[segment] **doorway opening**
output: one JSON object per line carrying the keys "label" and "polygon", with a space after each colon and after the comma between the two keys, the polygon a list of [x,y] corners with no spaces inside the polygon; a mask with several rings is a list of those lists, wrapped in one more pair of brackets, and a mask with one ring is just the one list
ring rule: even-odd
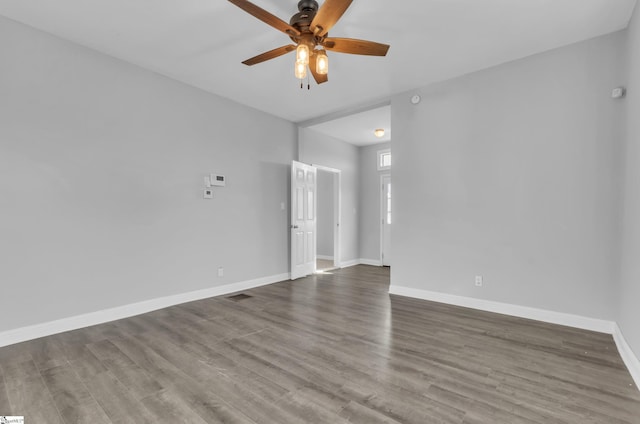
{"label": "doorway opening", "polygon": [[340,170],[316,165],[314,165],[317,169],[317,184],[316,188],[317,200],[317,211],[316,215],[317,221],[316,254],[316,272],[322,272],[340,268],[340,224],[339,220],[340,214]]}

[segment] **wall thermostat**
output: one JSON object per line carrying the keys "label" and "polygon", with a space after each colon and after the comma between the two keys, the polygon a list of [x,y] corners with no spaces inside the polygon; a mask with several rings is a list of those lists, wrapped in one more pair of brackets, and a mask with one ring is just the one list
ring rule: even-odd
{"label": "wall thermostat", "polygon": [[224,175],[211,174],[210,177],[210,182],[212,186],[225,186],[226,184],[226,179]]}
{"label": "wall thermostat", "polygon": [[421,97],[420,96],[416,94],[417,95],[413,95],[410,100],[412,104],[416,105],[417,104],[421,101]]}

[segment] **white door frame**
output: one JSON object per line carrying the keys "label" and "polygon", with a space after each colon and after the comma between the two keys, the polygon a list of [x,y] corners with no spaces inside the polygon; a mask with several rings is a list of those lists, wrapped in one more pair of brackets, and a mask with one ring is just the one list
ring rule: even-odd
{"label": "white door frame", "polygon": [[389,178],[389,181],[391,181],[391,173],[385,173],[380,175],[380,180],[379,187],[382,189],[379,191],[380,195],[380,210],[379,208],[380,216],[379,222],[380,244],[380,255],[379,253],[380,266],[384,266],[384,259],[383,255],[384,251],[384,223],[386,219],[384,182],[384,178]]}
{"label": "white door frame", "polygon": [[338,268],[341,267],[341,255],[340,250],[341,242],[341,225],[340,221],[341,213],[341,170],[320,165],[312,164],[316,169],[332,173],[334,174],[333,184],[334,206],[333,226],[334,232],[334,267]]}

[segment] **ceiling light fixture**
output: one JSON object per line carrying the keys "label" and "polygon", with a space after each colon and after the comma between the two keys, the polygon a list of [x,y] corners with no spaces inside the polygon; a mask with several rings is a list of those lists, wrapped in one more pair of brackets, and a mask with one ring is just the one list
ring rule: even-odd
{"label": "ceiling light fixture", "polygon": [[320,75],[326,75],[328,74],[329,64],[329,60],[325,50],[323,49],[319,50],[316,54],[316,72]]}
{"label": "ceiling light fixture", "polygon": [[374,133],[377,138],[382,138],[384,136],[385,132],[385,130],[380,128],[374,130]]}
{"label": "ceiling light fixture", "polygon": [[296,61],[295,65],[295,69],[294,73],[296,78],[299,79],[304,79],[306,76],[307,65],[302,61]]}
{"label": "ceiling light fixture", "polygon": [[325,0],[320,8],[316,0],[299,0],[298,5],[299,12],[292,16],[288,23],[275,16],[247,0],[228,0],[232,3],[265,23],[286,34],[294,43],[277,48],[261,54],[242,62],[246,65],[250,66],[267,61],[296,50],[295,77],[301,80],[307,77],[307,67],[317,84],[321,84],[328,81],[328,71],[329,61],[325,49],[342,53],[375,56],[385,56],[390,45],[363,40],[329,37],[328,33],[349,7],[353,0]]}
{"label": "ceiling light fixture", "polygon": [[309,47],[305,44],[299,44],[296,49],[296,62],[302,62],[306,65],[310,64],[309,63]]}

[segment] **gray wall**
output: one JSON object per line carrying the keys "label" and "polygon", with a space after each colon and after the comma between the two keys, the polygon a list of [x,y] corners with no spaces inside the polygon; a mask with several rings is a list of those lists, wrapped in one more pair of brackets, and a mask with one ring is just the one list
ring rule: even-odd
{"label": "gray wall", "polygon": [[[342,261],[378,258],[378,179],[374,155],[381,145],[361,149],[304,128],[298,134],[293,124],[190,87],[0,17],[0,280],[3,302],[2,331],[158,297],[288,272],[289,163],[293,159],[342,169]],[[635,354],[640,356],[640,261],[640,115],[638,90],[640,70],[640,12],[636,9],[629,31],[602,37],[396,96],[393,102],[395,207],[393,284],[566,312],[618,321]],[[228,187],[216,189],[214,201],[201,200],[202,178],[211,171],[227,174]],[[609,100],[609,91],[627,78],[628,98],[624,101]],[[485,275],[485,288],[472,285],[474,274]],[[407,100],[415,91],[424,97],[416,107]],[[215,277],[218,265],[225,267],[225,278]]]}
{"label": "gray wall", "polygon": [[628,30],[627,48],[628,62],[627,76],[628,80],[628,95],[625,101],[627,108],[625,156],[626,160],[625,191],[625,200],[623,212],[623,253],[620,294],[620,307],[618,317],[618,323],[626,339],[637,357],[640,358],[640,228],[640,7],[637,5]]}
{"label": "gray wall", "polygon": [[334,253],[334,229],[333,225],[334,219],[334,173],[328,171],[318,170],[317,179],[317,248],[317,255],[329,257],[333,257]]}
{"label": "gray wall", "polygon": [[392,147],[390,142],[373,145],[360,147],[360,183],[359,198],[360,203],[359,238],[360,258],[379,262],[380,258],[380,194],[381,190],[380,183],[380,175],[385,174],[390,174],[391,170],[378,171],[377,166],[377,151]]}
{"label": "gray wall", "polygon": [[[288,272],[288,204],[289,164],[296,156],[297,129],[293,124],[190,87],[0,17],[0,267],[2,307],[1,331],[158,297]],[[227,174],[227,188],[216,188],[214,201],[202,200],[203,178],[209,171]],[[225,267],[225,277],[217,278],[216,267]]]}
{"label": "gray wall", "polygon": [[[609,91],[623,79],[622,63],[624,31],[531,57],[394,97],[392,101],[394,201],[396,216],[392,244],[394,264],[391,270],[392,284],[605,319],[615,319],[619,246],[617,223],[620,197],[621,102],[612,101]],[[413,92],[422,95],[422,102],[415,106],[408,101]],[[474,287],[474,275],[484,275],[484,288]]]}
{"label": "gray wall", "polygon": [[340,219],[341,245],[340,260],[344,262],[359,259],[358,242],[358,187],[359,169],[358,148],[345,142],[325,135],[307,128],[299,128],[299,161],[306,163],[320,165],[341,170],[341,215]]}

